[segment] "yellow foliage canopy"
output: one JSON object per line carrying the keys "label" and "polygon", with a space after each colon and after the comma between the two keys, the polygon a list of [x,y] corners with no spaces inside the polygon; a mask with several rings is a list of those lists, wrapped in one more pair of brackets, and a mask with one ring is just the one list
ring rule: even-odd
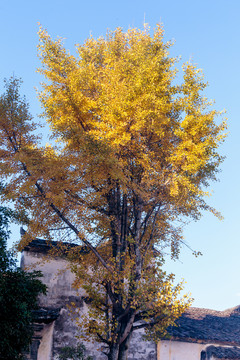
{"label": "yellow foliage canopy", "polygon": [[107,38],[89,39],[81,46],[77,46],[78,58],[68,54],[59,40],[54,42],[42,28],[39,33],[40,39],[39,52],[44,67],[40,71],[50,81],[43,85],[44,91],[39,94],[48,121],[55,137],[64,144],[64,156],[71,156],[70,162],[84,177],[84,181],[91,182],[96,186],[103,186],[105,193],[108,179],[118,180],[126,193],[130,188],[147,202],[151,202],[172,205],[177,212],[186,215],[198,215],[199,206],[207,206],[202,201],[204,184],[213,178],[221,159],[216,150],[223,137],[222,131],[225,127],[225,122],[219,125],[215,124],[216,110],[208,110],[209,103],[200,93],[206,86],[200,71],[190,64],[184,65],[184,82],[180,85],[172,85],[176,72],[173,66],[177,59],[168,57],[169,43],[163,44],[163,29],[158,25],[152,38],[147,29],[143,31],[132,29],[125,33],[120,29],[107,34]]}
{"label": "yellow foliage canopy", "polygon": [[[152,36],[147,28],[143,30],[131,29],[125,33],[119,28],[96,40],[91,37],[82,45],[77,45],[77,57],[70,55],[65,49],[61,40],[53,41],[46,31],[40,28],[39,55],[43,65],[40,71],[47,79],[39,96],[44,111],[43,116],[49,123],[56,145],[40,147],[31,132],[34,126],[26,105],[19,97],[17,81],[12,80],[5,95],[1,97],[0,108],[1,175],[12,178],[5,190],[6,198],[14,199],[17,206],[28,210],[30,214],[28,234],[23,238],[22,247],[32,236],[47,235],[51,238],[52,228],[62,228],[67,238],[73,233],[92,252],[79,260],[79,254],[72,259],[77,276],[78,286],[83,286],[92,299],[92,315],[100,317],[99,326],[92,326],[90,319],[86,326],[102,341],[106,342],[111,350],[114,345],[121,347],[134,329],[133,323],[143,318],[146,322],[156,315],[157,322],[151,323],[151,328],[160,333],[187,307],[187,302],[178,299],[179,287],[173,288],[171,276],[166,278],[156,260],[165,246],[171,245],[172,256],[177,258],[182,238],[181,230],[173,222],[188,217],[199,219],[202,209],[217,213],[205,203],[206,189],[210,180],[214,180],[222,159],[217,150],[224,137],[225,122],[218,124],[215,120],[218,114],[202,93],[206,86],[201,71],[190,63],[184,64],[182,83],[176,84],[176,58],[169,57],[168,50],[171,43],[163,43],[163,29],[158,25]],[[90,272],[84,271],[88,263]]]}

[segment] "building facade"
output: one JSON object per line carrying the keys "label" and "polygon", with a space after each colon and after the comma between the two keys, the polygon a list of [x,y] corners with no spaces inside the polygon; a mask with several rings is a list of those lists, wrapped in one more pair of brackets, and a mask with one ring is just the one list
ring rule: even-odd
{"label": "building facade", "polygon": [[[40,309],[34,312],[34,335],[29,354],[25,354],[27,360],[58,360],[61,349],[66,346],[75,347],[78,342],[79,328],[77,324],[77,319],[80,314],[85,312],[87,308],[87,302],[84,291],[75,289],[72,285],[74,281],[74,275],[71,271],[68,263],[64,257],[53,256],[50,252],[50,246],[45,240],[34,240],[22,252],[21,266],[27,270],[41,270],[43,275],[42,281],[48,286],[47,296],[40,296],[39,301]],[[128,360],[203,360],[236,359],[240,360],[240,306],[226,311],[216,311],[207,309],[191,308],[178,320],[176,326],[168,329],[169,337],[161,340],[157,343],[142,340],[143,331],[134,332],[129,351]],[[91,355],[94,360],[106,360],[106,356],[102,354],[98,344],[85,341],[86,355]]]}

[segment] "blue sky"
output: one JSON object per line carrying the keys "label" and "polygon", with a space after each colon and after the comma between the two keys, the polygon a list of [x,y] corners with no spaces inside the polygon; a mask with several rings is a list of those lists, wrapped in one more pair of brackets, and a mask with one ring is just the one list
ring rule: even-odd
{"label": "blue sky", "polygon": [[[35,118],[41,111],[35,91],[42,79],[36,72],[39,62],[37,58],[38,22],[54,37],[59,36],[65,38],[65,45],[74,55],[74,44],[81,43],[91,34],[95,37],[105,34],[107,29],[113,30],[119,26],[126,30],[130,27],[142,28],[144,20],[152,27],[161,22],[164,26],[166,40],[176,39],[171,51],[171,55],[181,55],[184,62],[191,59],[203,70],[209,85],[206,91],[206,96],[211,99],[215,99],[215,106],[218,110],[226,109],[229,120],[229,136],[221,150],[226,157],[218,183],[212,184],[213,194],[209,200],[210,204],[222,212],[224,220],[220,221],[209,214],[204,214],[202,220],[185,227],[185,241],[193,248],[202,252],[203,256],[196,259],[187,248],[183,248],[179,261],[173,263],[167,258],[166,267],[167,271],[176,273],[177,280],[184,278],[187,282],[185,287],[195,299],[194,306],[212,308],[221,310],[240,304],[240,263],[239,259],[240,249],[240,213],[239,209],[240,199],[239,185],[240,169],[240,143],[239,139],[240,127],[240,116],[239,112],[240,98],[240,25],[239,19],[240,9],[240,0],[205,0],[199,1],[181,0],[153,0],[143,1],[131,0],[111,1],[43,0],[39,2],[32,0],[0,0],[0,90],[2,90],[3,79],[14,75],[23,79],[22,93],[26,95],[30,103],[30,109]],[[12,240],[18,240],[19,234],[18,229],[13,231]]]}

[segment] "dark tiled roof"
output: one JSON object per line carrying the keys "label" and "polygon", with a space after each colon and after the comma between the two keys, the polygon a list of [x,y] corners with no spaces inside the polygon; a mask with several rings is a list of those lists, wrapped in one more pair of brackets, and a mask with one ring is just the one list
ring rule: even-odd
{"label": "dark tiled roof", "polygon": [[197,340],[201,342],[207,342],[212,341],[222,343],[227,343],[240,346],[240,306],[222,311],[216,311],[208,309],[194,308],[195,307],[189,308],[187,312],[182,317],[177,320],[177,326],[169,328],[169,335],[173,336],[176,339],[188,341],[192,341]]}
{"label": "dark tiled roof", "polygon": [[49,241],[41,239],[33,239],[29,244],[24,247],[23,251],[40,252],[47,252],[51,249],[56,247],[60,247],[61,245],[65,247],[74,247],[78,246],[74,244],[64,243],[53,241]]}
{"label": "dark tiled roof", "polygon": [[33,322],[38,323],[49,323],[57,319],[60,313],[60,308],[56,308],[52,309],[48,308],[40,308],[40,309],[32,311],[33,321]]}
{"label": "dark tiled roof", "polygon": [[213,356],[218,359],[228,359],[226,360],[232,359],[239,360],[240,358],[240,348],[234,347],[208,346],[205,350],[206,351],[202,351],[201,356],[201,360],[207,360],[212,358],[212,356]]}
{"label": "dark tiled roof", "polygon": [[33,239],[29,244],[24,247],[22,251],[47,254],[49,253],[53,255],[54,255],[54,249],[58,249],[61,250],[61,254],[67,253],[70,249],[73,249],[79,247],[81,248],[81,252],[86,252],[88,251],[86,247],[87,246],[81,246],[76,244],[57,241],[49,241],[41,239]]}

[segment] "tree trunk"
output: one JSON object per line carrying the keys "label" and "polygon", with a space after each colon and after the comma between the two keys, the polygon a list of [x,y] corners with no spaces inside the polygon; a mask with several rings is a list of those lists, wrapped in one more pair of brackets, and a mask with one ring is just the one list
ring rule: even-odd
{"label": "tree trunk", "polygon": [[128,353],[130,342],[132,336],[132,332],[130,332],[130,333],[127,337],[122,343],[122,344],[120,345],[119,352],[118,360],[127,360],[128,358]]}
{"label": "tree trunk", "polygon": [[119,344],[113,344],[110,348],[110,350],[108,356],[108,360],[118,360],[119,352]]}

